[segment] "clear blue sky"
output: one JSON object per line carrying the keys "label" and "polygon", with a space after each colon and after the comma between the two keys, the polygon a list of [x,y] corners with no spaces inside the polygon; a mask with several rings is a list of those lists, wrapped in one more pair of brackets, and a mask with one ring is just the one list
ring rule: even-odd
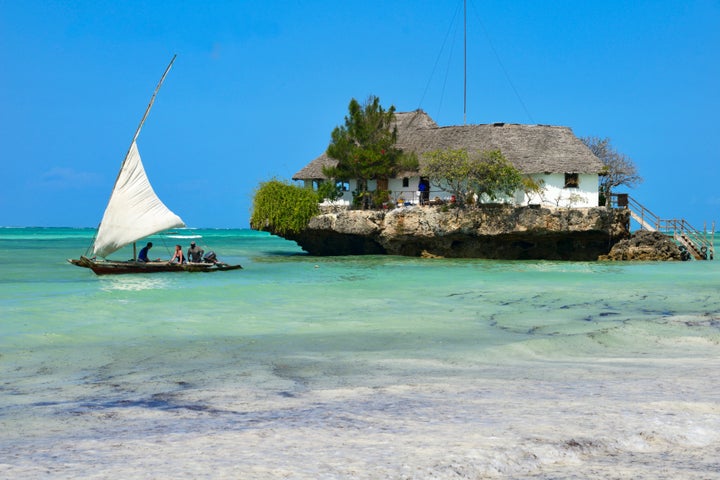
{"label": "clear blue sky", "polygon": [[[343,122],[349,100],[378,96],[383,106],[405,111],[423,108],[441,125],[463,124],[462,0],[266,1],[210,1],[0,0],[0,132],[2,184],[0,191],[0,226],[96,226],[103,212],[118,169],[154,87],[173,54],[179,54],[137,143],[149,177],[161,199],[192,227],[247,227],[254,188],[272,177],[287,179],[327,148],[332,129]],[[663,218],[685,218],[701,229],[704,222],[720,221],[720,0],[586,1],[468,0],[467,123],[512,122],[570,126],[578,136],[610,137],[616,149],[633,159],[646,182],[629,193]]]}

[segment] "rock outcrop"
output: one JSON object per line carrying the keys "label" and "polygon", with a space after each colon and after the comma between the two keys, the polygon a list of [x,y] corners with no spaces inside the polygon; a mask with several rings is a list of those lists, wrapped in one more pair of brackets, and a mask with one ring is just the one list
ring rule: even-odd
{"label": "rock outcrop", "polygon": [[632,235],[632,237],[622,240],[616,243],[607,255],[601,256],[600,260],[642,260],[649,261],[688,260],[690,255],[686,252],[683,252],[671,238],[659,232],[654,232],[642,230]]}
{"label": "rock outcrop", "polygon": [[312,218],[305,229],[299,233],[282,235],[287,239],[294,240],[310,254],[319,256],[336,255],[386,254],[414,256],[461,258],[511,259],[597,260],[599,256],[608,254],[615,243],[628,236],[629,215],[628,211],[603,208],[542,208],[535,206],[517,207],[509,205],[482,205],[478,207],[461,209],[444,206],[426,207],[405,207],[387,211],[336,210],[323,213]]}

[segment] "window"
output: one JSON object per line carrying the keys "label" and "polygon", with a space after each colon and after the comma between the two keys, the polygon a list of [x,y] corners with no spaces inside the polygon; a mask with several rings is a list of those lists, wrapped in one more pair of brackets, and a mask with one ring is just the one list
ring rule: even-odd
{"label": "window", "polygon": [[323,182],[323,180],[317,179],[316,180],[312,180],[312,187],[314,191],[316,191],[320,188],[319,187]]}
{"label": "window", "polygon": [[409,187],[409,178],[407,177],[403,177],[402,182],[402,187],[405,188]]}
{"label": "window", "polygon": [[344,191],[342,192],[349,191],[349,182],[343,181],[338,181],[336,184],[339,190]]}
{"label": "window", "polygon": [[565,173],[565,183],[564,188],[578,188],[579,186],[579,175],[576,173]]}

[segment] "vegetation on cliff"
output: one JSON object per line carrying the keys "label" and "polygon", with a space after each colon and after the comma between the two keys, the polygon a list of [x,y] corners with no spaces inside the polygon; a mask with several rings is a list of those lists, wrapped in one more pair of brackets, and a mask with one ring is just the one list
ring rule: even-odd
{"label": "vegetation on cliff", "polygon": [[269,231],[280,235],[297,233],[306,228],[310,219],[319,213],[319,198],[317,193],[310,189],[296,186],[273,178],[273,180],[261,183],[255,193],[253,200],[253,208],[250,222],[251,228],[256,230]]}

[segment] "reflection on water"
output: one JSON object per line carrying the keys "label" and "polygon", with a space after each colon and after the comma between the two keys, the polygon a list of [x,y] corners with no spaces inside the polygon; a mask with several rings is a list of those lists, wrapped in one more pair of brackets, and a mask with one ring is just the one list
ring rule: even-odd
{"label": "reflection on water", "polygon": [[167,287],[170,283],[166,276],[135,275],[115,275],[113,276],[106,276],[100,277],[101,283],[100,289],[105,292],[120,291],[138,291],[160,289]]}

